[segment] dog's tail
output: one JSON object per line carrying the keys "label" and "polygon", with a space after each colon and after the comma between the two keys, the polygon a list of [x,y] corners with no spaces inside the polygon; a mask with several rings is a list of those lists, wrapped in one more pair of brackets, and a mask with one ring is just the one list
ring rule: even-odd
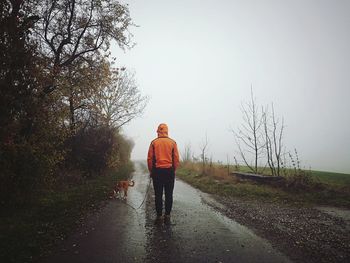
{"label": "dog's tail", "polygon": [[131,182],[129,180],[129,186],[133,187],[135,184],[135,183],[132,179]]}

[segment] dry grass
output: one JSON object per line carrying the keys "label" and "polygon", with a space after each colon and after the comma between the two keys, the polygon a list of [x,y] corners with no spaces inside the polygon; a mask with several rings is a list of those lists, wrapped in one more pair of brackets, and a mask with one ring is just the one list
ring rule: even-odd
{"label": "dry grass", "polygon": [[[206,192],[220,195],[253,198],[262,198],[267,201],[275,201],[277,200],[290,203],[301,203],[320,204],[350,207],[350,193],[340,189],[348,189],[345,187],[340,187],[328,184],[321,180],[316,180],[308,185],[293,185],[292,187],[287,185],[289,177],[285,184],[279,185],[274,185],[260,184],[255,182],[241,181],[229,173],[234,172],[233,166],[229,167],[219,164],[205,165],[205,169],[201,163],[186,162],[182,164],[180,168],[177,172],[178,176],[185,181]],[[240,167],[240,171],[246,172],[246,167]],[[311,176],[317,176],[317,172],[315,175],[310,170]],[[329,176],[333,175],[331,172]]]}

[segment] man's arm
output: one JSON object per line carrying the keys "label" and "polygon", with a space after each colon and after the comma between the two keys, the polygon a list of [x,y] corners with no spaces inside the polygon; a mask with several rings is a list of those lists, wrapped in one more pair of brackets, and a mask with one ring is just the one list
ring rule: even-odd
{"label": "man's arm", "polygon": [[149,147],[147,158],[147,163],[149,172],[153,171],[152,170],[153,162],[153,149],[152,142]]}
{"label": "man's arm", "polygon": [[179,165],[180,161],[179,160],[179,154],[176,142],[174,145],[174,169],[176,170]]}

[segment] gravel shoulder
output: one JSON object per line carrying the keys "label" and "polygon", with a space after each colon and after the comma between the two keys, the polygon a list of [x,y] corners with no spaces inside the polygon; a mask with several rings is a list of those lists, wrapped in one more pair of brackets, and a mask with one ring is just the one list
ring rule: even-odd
{"label": "gravel shoulder", "polygon": [[258,235],[270,241],[272,245],[285,254],[291,259],[296,262],[350,262],[350,225],[349,210],[335,209],[336,213],[330,208],[298,207],[283,203],[267,202],[260,200],[242,200],[237,198],[216,196],[215,198],[221,205],[210,204],[230,218],[252,229]]}

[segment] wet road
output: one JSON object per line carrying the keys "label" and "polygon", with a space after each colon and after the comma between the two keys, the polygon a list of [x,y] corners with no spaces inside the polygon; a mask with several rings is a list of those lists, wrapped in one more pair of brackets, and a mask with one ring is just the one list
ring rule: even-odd
{"label": "wet road", "polygon": [[179,262],[183,263],[190,262],[290,262],[286,257],[277,251],[265,240],[260,238],[248,229],[215,211],[209,204],[215,202],[211,197],[178,180],[175,183],[172,222],[171,226],[154,226],[153,221],[155,216],[154,211],[154,199],[152,186],[150,187],[148,196],[143,206],[137,210],[144,198],[148,185],[148,175],[143,173],[140,164],[136,164],[136,170],[133,176],[135,187],[129,189],[129,196],[127,202],[119,200],[112,200],[97,214],[90,217],[80,231],[71,236],[57,252],[47,262]]}

